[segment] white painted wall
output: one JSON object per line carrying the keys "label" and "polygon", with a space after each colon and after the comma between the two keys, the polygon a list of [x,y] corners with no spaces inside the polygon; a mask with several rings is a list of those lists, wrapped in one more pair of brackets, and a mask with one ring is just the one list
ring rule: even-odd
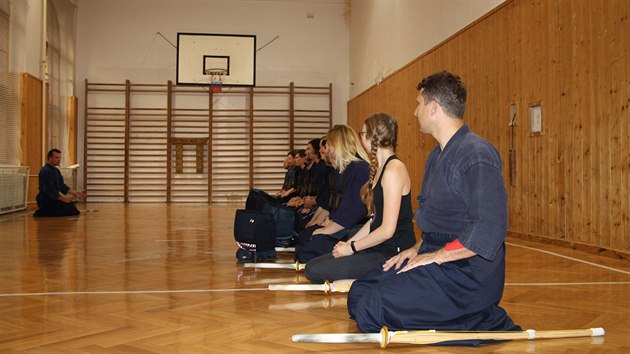
{"label": "white painted wall", "polygon": [[[83,103],[84,82],[86,78],[91,82],[123,83],[127,78],[133,83],[164,83],[168,80],[176,81],[176,49],[156,33],[160,32],[176,46],[178,32],[238,34],[252,34],[257,36],[257,46],[260,47],[275,37],[280,37],[257,53],[256,61],[256,85],[287,85],[291,82],[306,86],[326,86],[333,84],[333,118],[335,123],[346,121],[346,103],[349,97],[348,89],[349,73],[349,31],[348,22],[344,15],[347,3],[343,0],[304,0],[300,1],[280,0],[206,0],[78,0],[78,9],[76,86],[79,99]],[[79,117],[83,116],[82,105]]]}
{"label": "white painted wall", "polygon": [[43,2],[40,0],[11,1],[11,24],[10,71],[17,73],[28,73],[35,77],[43,79],[41,63],[43,56],[41,52],[42,46],[43,24],[42,20]]}
{"label": "white painted wall", "polygon": [[[485,14],[505,0],[235,0],[77,0],[78,8],[76,87],[77,96],[82,99],[85,78],[93,82],[121,82],[127,79],[139,83],[160,83],[175,79],[176,49],[156,33],[160,32],[176,45],[176,32],[256,34],[259,47],[278,36],[280,37],[257,54],[256,73],[257,85],[283,85],[292,81],[297,84],[323,86],[333,82],[333,109],[334,123],[344,123],[346,119],[346,102]],[[81,104],[79,117],[83,116]]]}
{"label": "white painted wall", "polygon": [[354,97],[416,58],[499,5],[505,0],[354,0],[351,7],[350,54],[350,98]]}

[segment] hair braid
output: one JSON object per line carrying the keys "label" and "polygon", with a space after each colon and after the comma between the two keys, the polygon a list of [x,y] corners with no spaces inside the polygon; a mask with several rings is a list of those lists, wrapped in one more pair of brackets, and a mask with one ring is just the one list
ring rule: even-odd
{"label": "hair braid", "polygon": [[374,179],[379,166],[378,167],[377,153],[378,147],[377,143],[373,137],[371,140],[371,147],[370,172],[368,182],[362,187],[361,192],[361,198],[368,211],[370,215],[373,211],[373,193]]}

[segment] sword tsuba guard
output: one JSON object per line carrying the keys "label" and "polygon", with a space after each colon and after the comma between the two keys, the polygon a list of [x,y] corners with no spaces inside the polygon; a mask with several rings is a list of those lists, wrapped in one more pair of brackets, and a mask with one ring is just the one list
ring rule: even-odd
{"label": "sword tsuba guard", "polygon": [[332,292],[332,290],[330,282],[327,279],[324,283],[324,290],[325,294],[333,293]]}
{"label": "sword tsuba guard", "polygon": [[381,336],[380,347],[384,349],[388,344],[389,342],[389,335],[388,330],[386,326],[383,326],[380,332]]}

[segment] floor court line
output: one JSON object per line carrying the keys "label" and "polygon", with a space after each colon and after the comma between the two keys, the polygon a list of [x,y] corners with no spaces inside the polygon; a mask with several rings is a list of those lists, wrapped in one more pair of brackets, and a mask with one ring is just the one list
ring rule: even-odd
{"label": "floor court line", "polygon": [[[40,296],[78,295],[105,295],[152,294],[162,294],[185,293],[207,293],[232,292],[269,291],[267,287],[262,288],[237,288],[215,289],[195,289],[173,290],[149,290],[127,291],[91,291],[69,292],[48,292],[26,293],[10,293],[0,294],[0,297]],[[576,282],[542,283],[505,283],[505,286],[564,286],[587,285],[630,285],[630,281],[623,281],[621,282]],[[270,279],[270,283],[274,283],[274,281]]]}
{"label": "floor court line", "polygon": [[204,293],[227,292],[256,291],[268,291],[267,287],[262,288],[243,288],[221,289],[196,289],[174,290],[149,290],[127,291],[91,291],[69,292],[49,292],[27,293],[12,293],[0,294],[0,297],[38,296],[46,296],[69,295],[116,295],[120,294],[124,295],[131,294],[163,294],[186,293]]}
{"label": "floor court line", "polygon": [[504,286],[566,286],[587,285],[630,285],[630,281],[622,281],[616,282],[611,282],[506,282]]}
{"label": "floor court line", "polygon": [[624,274],[630,275],[630,271],[627,271],[607,266],[587,261],[572,257],[549,251],[537,249],[532,247],[521,245],[515,244],[510,242],[506,242],[507,245],[517,247],[523,248],[536,251],[543,253],[548,254],[567,259],[586,264],[605,269]]}

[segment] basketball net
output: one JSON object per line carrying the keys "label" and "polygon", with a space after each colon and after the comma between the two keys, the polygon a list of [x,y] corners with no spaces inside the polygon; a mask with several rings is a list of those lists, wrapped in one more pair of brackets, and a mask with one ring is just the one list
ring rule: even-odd
{"label": "basketball net", "polygon": [[224,77],[226,74],[227,70],[223,69],[206,69],[205,72],[206,75],[210,76],[210,82],[211,84],[210,89],[212,93],[222,92],[222,84]]}

